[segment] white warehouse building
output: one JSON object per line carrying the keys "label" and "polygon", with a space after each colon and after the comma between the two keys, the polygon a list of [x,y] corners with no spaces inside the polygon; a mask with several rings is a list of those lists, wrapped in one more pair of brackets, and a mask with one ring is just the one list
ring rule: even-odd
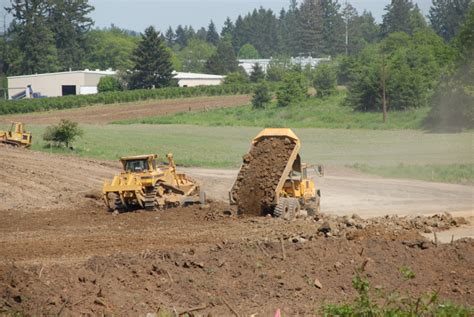
{"label": "white warehouse building", "polygon": [[8,77],[8,91],[10,98],[22,93],[30,86],[33,93],[39,93],[43,96],[52,97],[71,95],[81,95],[98,93],[97,88],[100,78],[107,76],[115,75],[116,73],[110,70],[104,71],[97,70],[93,71],[88,69],[81,71],[77,71],[50,73]]}
{"label": "white warehouse building", "polygon": [[[85,95],[98,93],[98,84],[101,78],[105,76],[115,76],[116,72],[112,70],[100,71],[102,70],[87,70],[39,74],[8,77],[8,93],[11,99],[17,99],[42,96],[51,97],[56,97],[70,95]],[[216,85],[222,84],[224,80],[224,76],[204,74],[175,72],[175,79],[177,79],[179,87],[188,87]]]}

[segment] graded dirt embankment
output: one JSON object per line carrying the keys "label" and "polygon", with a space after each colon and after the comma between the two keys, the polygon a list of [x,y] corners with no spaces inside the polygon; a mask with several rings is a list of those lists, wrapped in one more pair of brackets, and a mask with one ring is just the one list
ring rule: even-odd
{"label": "graded dirt embankment", "polygon": [[250,103],[250,97],[245,95],[231,96],[199,97],[151,101],[138,103],[111,105],[101,105],[84,107],[80,108],[36,113],[10,115],[6,116],[0,116],[0,123],[8,124],[12,121],[20,121],[29,124],[55,124],[62,119],[69,119],[80,123],[97,124],[106,124],[114,121],[150,117],[188,111],[204,111],[217,108],[222,108],[240,106]]}
{"label": "graded dirt embankment", "polygon": [[283,174],[283,172],[296,145],[287,138],[272,137],[261,140],[252,146],[250,152],[243,157],[243,164],[237,177],[237,180],[232,190],[233,199],[238,203],[238,210],[240,214],[257,215],[261,215],[268,211],[275,198],[276,188]]}

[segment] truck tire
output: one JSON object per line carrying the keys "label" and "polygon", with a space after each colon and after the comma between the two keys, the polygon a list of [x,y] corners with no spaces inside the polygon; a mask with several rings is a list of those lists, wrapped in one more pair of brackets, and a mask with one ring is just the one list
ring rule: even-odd
{"label": "truck tire", "polygon": [[296,216],[296,215],[300,210],[300,206],[299,201],[295,198],[280,198],[279,202],[275,208],[274,211],[273,216],[278,218],[282,218],[286,220],[293,220]]}

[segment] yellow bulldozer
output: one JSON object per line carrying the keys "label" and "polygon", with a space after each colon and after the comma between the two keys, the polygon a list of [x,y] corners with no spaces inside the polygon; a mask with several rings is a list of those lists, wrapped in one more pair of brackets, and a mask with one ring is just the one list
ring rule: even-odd
{"label": "yellow bulldozer", "polygon": [[[308,215],[313,215],[320,212],[320,198],[321,194],[312,180],[308,178],[308,170],[310,166],[302,162],[300,157],[301,141],[291,129],[269,128],[259,133],[253,140],[249,152],[244,157],[244,161],[239,172],[237,179],[233,185],[229,195],[231,205],[237,205],[239,214],[249,213],[262,215],[271,214],[275,217],[280,217],[288,220],[292,219],[303,209],[307,211]],[[318,166],[317,171],[321,176],[323,173],[322,166]]]}
{"label": "yellow bulldozer", "polygon": [[0,131],[0,143],[8,144],[13,146],[22,147],[26,148],[31,146],[32,142],[32,134],[25,131],[25,125],[20,122],[13,122],[10,127],[9,131]]}
{"label": "yellow bulldozer", "polygon": [[102,195],[106,205],[111,210],[123,211],[137,209],[153,210],[157,208],[161,209],[196,203],[205,204],[206,200],[205,194],[197,183],[182,173],[177,172],[172,153],[167,155],[168,164],[159,164],[157,160],[158,156],[155,154],[138,156],[124,157],[120,158],[123,168],[121,173],[114,177],[112,181],[105,181],[103,188]]}

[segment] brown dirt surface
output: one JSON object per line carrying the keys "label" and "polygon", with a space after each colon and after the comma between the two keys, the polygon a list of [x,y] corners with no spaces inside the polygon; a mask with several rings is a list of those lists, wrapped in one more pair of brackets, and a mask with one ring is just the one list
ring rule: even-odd
{"label": "brown dirt surface", "polygon": [[295,144],[288,138],[271,137],[263,139],[256,143],[252,146],[250,152],[243,157],[243,163],[232,191],[233,200],[237,203],[239,214],[260,215],[268,211],[275,198],[275,192],[284,170],[293,151]]}
{"label": "brown dirt surface", "polygon": [[201,97],[174,99],[125,104],[91,106],[73,109],[46,112],[0,116],[0,123],[8,123],[15,121],[27,122],[29,124],[54,124],[58,122],[62,119],[71,119],[79,123],[100,124],[106,124],[114,121],[149,117],[189,111],[203,111],[218,108],[232,107],[244,105],[249,103],[251,97],[244,95],[237,95],[235,96],[223,96]]}
{"label": "brown dirt surface", "polygon": [[[268,217],[240,218],[226,203],[217,201],[205,206],[193,206],[153,212],[109,213],[97,195],[103,180],[116,173],[120,166],[115,163],[52,155],[5,147],[0,149],[0,217],[0,315],[19,312],[26,315],[144,315],[162,310],[183,313],[195,308],[195,315],[231,316],[233,310],[241,316],[256,314],[264,316],[272,315],[279,307],[286,316],[318,315],[317,310],[325,304],[346,301],[357,295],[351,285],[355,270],[366,262],[364,274],[374,288],[389,293],[395,290],[416,296],[430,292],[438,292],[441,298],[468,305],[474,304],[474,239],[462,239],[446,244],[432,242],[420,236],[419,232],[437,231],[449,228],[462,228],[464,220],[445,214],[428,217],[419,216],[401,217],[394,216],[363,219],[355,215],[345,216],[323,215],[315,219],[300,218],[290,222]],[[415,279],[405,282],[399,270],[408,266],[416,275]],[[210,180],[217,181],[223,175],[216,173]]]}

